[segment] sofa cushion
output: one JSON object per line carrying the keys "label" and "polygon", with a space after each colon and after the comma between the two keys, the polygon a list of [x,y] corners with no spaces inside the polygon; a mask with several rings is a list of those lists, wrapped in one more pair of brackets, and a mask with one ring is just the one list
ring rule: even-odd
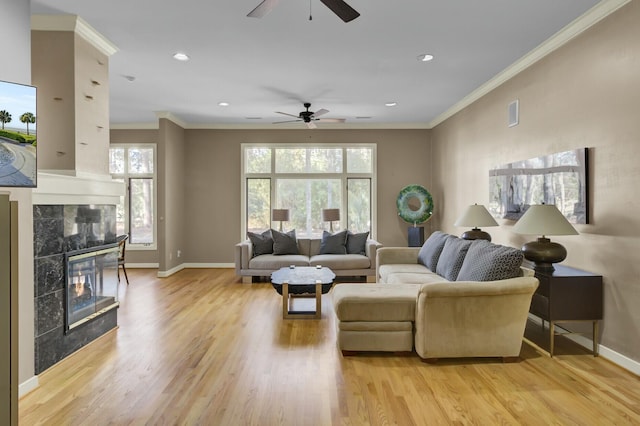
{"label": "sofa cushion", "polygon": [[333,270],[364,269],[369,269],[371,265],[370,259],[366,256],[350,254],[340,255],[332,255],[318,255],[310,257],[310,266],[316,266],[318,265],[325,266]]}
{"label": "sofa cushion", "polygon": [[253,257],[265,254],[269,254],[273,253],[273,240],[271,234],[271,229],[259,234],[251,232],[247,232],[247,235],[252,244],[252,257]]}
{"label": "sofa cushion", "polygon": [[334,308],[337,318],[341,321],[378,321],[382,322],[393,321],[413,321],[415,317],[415,307],[420,286],[402,284],[391,286],[383,284],[336,284],[332,291],[332,296]]}
{"label": "sofa cushion", "polygon": [[468,250],[473,241],[469,240],[465,240],[454,236],[449,236],[446,240],[436,267],[436,273],[450,281],[454,281],[456,280],[461,268]]}
{"label": "sofa cushion", "polygon": [[249,262],[249,268],[257,270],[267,270],[274,271],[283,267],[287,267],[291,265],[300,266],[309,266],[309,260],[307,256],[299,255],[281,255],[267,254],[252,258]]}
{"label": "sofa cushion", "polygon": [[295,255],[299,253],[296,238],[295,230],[292,230],[286,233],[282,233],[273,229],[272,228],[271,232],[274,243],[273,246],[273,255],[286,255],[290,254]]}
{"label": "sofa cushion", "polygon": [[491,281],[508,279],[517,277],[521,275],[521,271],[520,267],[523,260],[523,253],[519,250],[515,248],[494,244],[484,240],[475,240],[469,249],[456,280],[463,281]]}
{"label": "sofa cushion", "polygon": [[417,273],[401,272],[397,272],[389,275],[387,278],[386,284],[423,284],[439,282],[448,282],[448,280],[434,273]]}
{"label": "sofa cushion", "polygon": [[355,254],[366,255],[366,243],[370,232],[359,233],[355,234],[349,231],[347,235],[347,239],[346,246],[348,254]]}
{"label": "sofa cushion", "polygon": [[342,255],[347,254],[346,244],[347,238],[347,231],[345,230],[332,234],[324,230],[323,233],[320,249],[320,254],[338,254]]}
{"label": "sofa cushion", "polygon": [[430,274],[435,275],[435,272],[431,271],[423,265],[417,264],[384,264],[378,266],[378,271],[381,283],[386,283],[390,275],[396,273],[403,273]]}
{"label": "sofa cushion", "polygon": [[441,255],[446,239],[451,235],[439,231],[435,231],[430,235],[421,248],[418,254],[418,262],[435,272],[438,260]]}

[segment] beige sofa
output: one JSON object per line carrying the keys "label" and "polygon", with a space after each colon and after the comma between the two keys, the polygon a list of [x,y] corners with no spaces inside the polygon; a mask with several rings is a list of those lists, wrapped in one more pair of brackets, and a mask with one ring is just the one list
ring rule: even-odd
{"label": "beige sofa", "polygon": [[283,255],[265,254],[253,257],[253,245],[249,239],[235,245],[235,265],[236,275],[242,277],[243,283],[252,283],[252,277],[267,277],[280,268],[292,265],[299,266],[313,266],[320,265],[328,267],[338,276],[364,276],[370,281],[375,280],[376,266],[376,256],[378,248],[382,247],[380,243],[372,239],[367,240],[365,246],[365,254],[320,254],[321,238],[297,238],[298,254],[287,254]]}
{"label": "beige sofa", "polygon": [[332,295],[336,320],[338,348],[346,355],[362,351],[416,352],[424,360],[465,357],[500,357],[513,360],[519,356],[530,303],[538,283],[531,270],[521,267],[522,258],[517,250],[485,242],[459,242],[457,237],[439,233],[442,239],[454,241],[454,245],[467,246],[462,255],[454,250],[441,251],[441,255],[457,257],[459,275],[463,277],[494,277],[508,269],[513,278],[484,280],[450,280],[431,270],[418,260],[425,248],[382,248],[377,251],[377,284],[340,284],[334,287]]}

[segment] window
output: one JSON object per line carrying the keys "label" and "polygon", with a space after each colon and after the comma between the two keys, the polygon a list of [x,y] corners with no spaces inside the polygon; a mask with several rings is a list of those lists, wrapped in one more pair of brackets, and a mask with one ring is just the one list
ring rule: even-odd
{"label": "window", "polygon": [[341,213],[339,223],[333,223],[333,230],[348,229],[353,232],[370,232],[373,237],[375,230],[375,148],[375,144],[306,146],[292,145],[256,145],[243,144],[243,235],[246,231],[260,232],[280,225],[271,223],[271,209],[289,209],[289,221],[283,224],[285,230],[295,229],[298,237],[317,237],[330,228],[329,224],[322,221],[322,210],[328,208],[339,208]]}
{"label": "window", "polygon": [[128,242],[131,248],[143,248],[156,249],[156,193],[155,182],[156,178],[155,155],[155,145],[110,145],[110,173],[114,179],[120,179],[127,183],[127,191],[116,211],[117,221],[116,225],[118,234],[129,234]]}

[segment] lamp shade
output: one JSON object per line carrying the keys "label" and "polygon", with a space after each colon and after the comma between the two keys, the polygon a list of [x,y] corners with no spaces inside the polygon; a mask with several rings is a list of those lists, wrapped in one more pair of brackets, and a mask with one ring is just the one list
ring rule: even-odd
{"label": "lamp shade", "polygon": [[454,224],[454,226],[465,227],[469,226],[476,228],[484,227],[499,226],[495,219],[491,215],[483,205],[474,204],[467,207],[467,208]]}
{"label": "lamp shade", "polygon": [[338,209],[323,209],[322,212],[322,220],[325,221],[331,222],[340,220],[340,210]]}
{"label": "lamp shade", "polygon": [[289,221],[289,210],[287,209],[273,209],[272,212],[272,220],[275,221]]}
{"label": "lamp shade", "polygon": [[559,210],[555,205],[547,204],[532,205],[516,223],[513,228],[513,232],[520,234],[533,235],[579,235],[576,230]]}

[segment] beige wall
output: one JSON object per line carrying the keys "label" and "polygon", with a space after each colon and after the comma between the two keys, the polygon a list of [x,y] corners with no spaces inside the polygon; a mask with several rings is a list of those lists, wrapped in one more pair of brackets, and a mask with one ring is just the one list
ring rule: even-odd
{"label": "beige wall", "polygon": [[[185,190],[185,163],[184,159],[185,155],[184,129],[167,119],[160,119],[159,124],[158,140],[159,140],[157,153],[159,166],[157,178],[158,176],[158,237],[159,271],[169,271],[187,260],[185,229],[190,225],[186,219]],[[178,251],[182,251],[182,257],[178,258]]]}
{"label": "beige wall", "polygon": [[[103,175],[109,174],[109,71],[109,57],[101,52],[93,45],[78,34],[73,33],[74,39],[75,113],[75,140],[76,161],[75,167],[77,171]],[[44,71],[50,73],[49,69]]]}
{"label": "beige wall", "polygon": [[[9,193],[10,199],[18,202],[18,235],[19,239],[18,248],[19,324],[19,363],[18,380],[22,384],[33,378],[35,373],[34,362],[34,291],[33,230],[32,189],[0,188],[0,192]],[[4,44],[2,66],[0,66],[0,79],[25,84],[32,84],[31,76],[30,23],[30,3],[22,0],[9,0],[2,3],[3,23],[0,27],[0,40],[8,40],[12,42]],[[8,344],[8,342],[0,342],[0,344]]]}
{"label": "beige wall", "polygon": [[233,247],[241,238],[241,143],[376,143],[378,159],[377,165],[378,177],[377,205],[378,221],[378,239],[385,245],[407,245],[407,225],[398,218],[395,205],[396,196],[403,186],[414,183],[422,184],[429,188],[431,181],[429,132],[424,130],[317,130],[186,130],[186,203],[188,207],[186,214],[188,225],[186,229],[188,262],[207,263],[233,263]]}
{"label": "beige wall", "polygon": [[[580,236],[552,238],[567,247],[568,255],[565,264],[604,275],[605,286],[601,344],[636,361],[640,361],[640,266],[638,259],[640,248],[640,166],[640,36],[640,2],[632,2],[572,41],[434,129],[432,134],[434,179],[434,196],[443,202],[436,204],[435,225],[453,234],[464,231],[452,225],[467,204],[488,202],[488,171],[495,165],[576,148],[590,147],[590,224],[577,226]],[[517,247],[534,238],[515,235],[511,230],[513,223],[504,220],[501,227],[488,229],[496,242]],[[507,128],[507,104],[515,99],[520,99],[520,125]]]}
{"label": "beige wall", "polygon": [[58,31],[31,31],[32,40],[31,45],[32,75],[33,84],[38,87],[38,112],[47,110],[47,114],[37,114],[38,129],[47,129],[47,132],[38,132],[38,170],[75,170],[76,161],[75,134],[75,122],[74,43],[74,33]]}

